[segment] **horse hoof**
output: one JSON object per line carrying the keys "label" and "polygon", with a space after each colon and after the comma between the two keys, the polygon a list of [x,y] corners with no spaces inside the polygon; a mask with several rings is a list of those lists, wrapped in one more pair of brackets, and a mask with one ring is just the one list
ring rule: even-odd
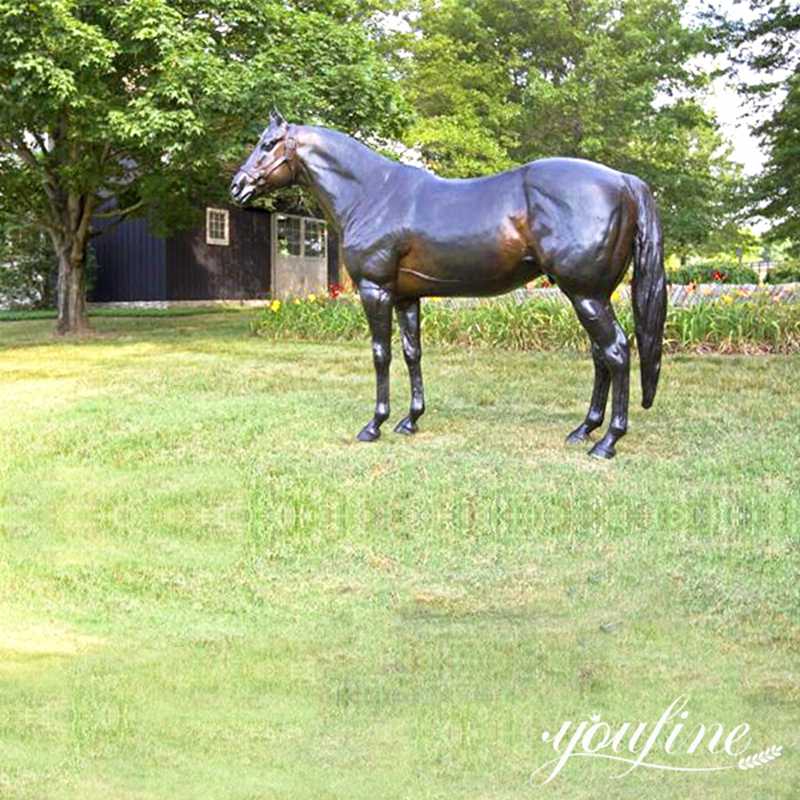
{"label": "horse hoof", "polygon": [[398,422],[394,429],[394,432],[405,435],[412,435],[418,431],[416,424],[408,417],[407,417]]}
{"label": "horse hoof", "polygon": [[600,459],[610,460],[617,454],[613,446],[605,446],[602,442],[598,442],[589,452],[589,456]]}
{"label": "horse hoof", "polygon": [[566,444],[571,445],[584,443],[589,437],[589,433],[581,426],[573,431],[566,437]]}
{"label": "horse hoof", "polygon": [[377,440],[380,435],[380,430],[370,423],[361,430],[356,437],[358,441],[365,442],[371,442]]}

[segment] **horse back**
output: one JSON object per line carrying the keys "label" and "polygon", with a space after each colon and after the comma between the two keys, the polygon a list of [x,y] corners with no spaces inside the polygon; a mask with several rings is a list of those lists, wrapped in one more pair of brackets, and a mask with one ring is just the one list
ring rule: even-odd
{"label": "horse back", "polygon": [[563,280],[566,287],[599,282],[613,284],[628,262],[633,236],[624,235],[628,217],[635,220],[635,206],[631,216],[624,207],[628,191],[624,175],[601,165],[574,159],[545,159],[487,178],[458,181],[431,178],[418,185],[399,245],[396,266],[397,285],[400,295],[487,295],[504,293],[545,272]]}

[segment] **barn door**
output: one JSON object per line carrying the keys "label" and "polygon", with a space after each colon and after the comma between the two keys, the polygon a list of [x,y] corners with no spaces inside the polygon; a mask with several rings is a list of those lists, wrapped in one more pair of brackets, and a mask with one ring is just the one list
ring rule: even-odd
{"label": "barn door", "polygon": [[327,250],[327,228],[323,220],[295,215],[277,213],[272,215],[272,296],[281,299],[326,293],[328,281]]}

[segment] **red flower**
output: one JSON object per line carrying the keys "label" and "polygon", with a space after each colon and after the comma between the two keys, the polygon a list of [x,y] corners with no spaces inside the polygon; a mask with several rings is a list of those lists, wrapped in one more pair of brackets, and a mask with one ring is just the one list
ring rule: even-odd
{"label": "red flower", "polygon": [[712,279],[715,281],[722,282],[727,277],[725,273],[715,270],[712,274]]}
{"label": "red flower", "polygon": [[330,298],[335,299],[344,291],[343,287],[337,283],[333,283],[328,286],[328,293]]}

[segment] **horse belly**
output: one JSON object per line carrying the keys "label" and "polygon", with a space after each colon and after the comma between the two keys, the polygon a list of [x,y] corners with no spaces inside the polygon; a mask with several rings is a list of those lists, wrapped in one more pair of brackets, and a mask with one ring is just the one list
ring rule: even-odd
{"label": "horse belly", "polygon": [[489,296],[508,292],[526,283],[541,271],[528,236],[527,220],[508,217],[496,230],[477,235],[454,237],[448,241],[430,241],[421,237],[414,240],[398,260],[397,293],[404,296]]}

